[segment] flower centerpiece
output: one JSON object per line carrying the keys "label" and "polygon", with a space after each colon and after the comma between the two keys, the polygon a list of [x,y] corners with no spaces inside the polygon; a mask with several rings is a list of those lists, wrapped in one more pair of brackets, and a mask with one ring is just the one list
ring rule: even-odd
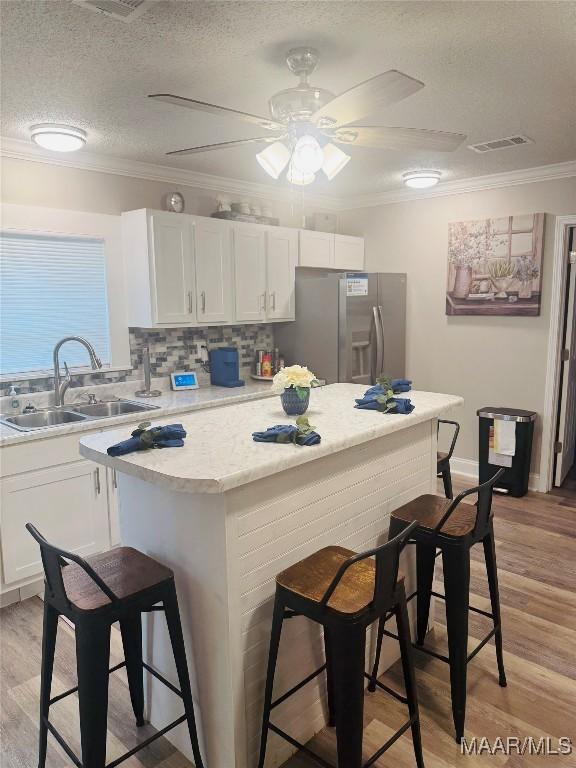
{"label": "flower centerpiece", "polygon": [[281,395],[282,406],[287,415],[297,415],[305,413],[309,405],[310,388],[320,385],[314,374],[305,367],[298,365],[291,366],[282,368],[273,378],[273,391]]}

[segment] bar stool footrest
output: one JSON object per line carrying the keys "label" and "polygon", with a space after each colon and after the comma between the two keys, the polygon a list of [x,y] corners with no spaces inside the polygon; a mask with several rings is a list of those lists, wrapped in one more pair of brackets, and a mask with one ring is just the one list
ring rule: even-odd
{"label": "bar stool footrest", "polygon": [[[376,678],[373,682],[379,689],[383,690],[396,699],[407,706],[409,700],[404,696],[398,692],[382,683]],[[369,673],[365,673],[365,678],[372,681],[372,677]]]}

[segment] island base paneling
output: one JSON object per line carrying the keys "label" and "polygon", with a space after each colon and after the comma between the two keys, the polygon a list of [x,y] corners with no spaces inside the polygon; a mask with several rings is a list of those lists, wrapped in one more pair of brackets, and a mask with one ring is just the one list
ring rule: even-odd
{"label": "island base paneling", "polygon": [[[168,564],[175,572],[203,751],[210,768],[252,768],[256,761],[275,580],[279,571],[328,544],[338,544],[360,551],[386,540],[390,512],[420,494],[434,491],[436,482],[436,421],[430,420],[219,494],[194,494],[167,490],[155,484],[120,473],[119,478],[121,540]],[[276,694],[282,693],[324,662],[321,630],[300,617],[286,622],[276,680]],[[308,740],[325,725],[324,678],[320,677],[274,711],[277,723],[301,742]],[[147,620],[145,653],[151,664],[172,681],[176,676],[162,614],[152,614]],[[150,681],[147,700],[150,719],[159,728],[179,715],[179,701],[162,686]],[[292,748],[271,734],[266,767],[275,768],[288,758]],[[187,732],[180,726],[167,736],[186,756],[191,756]],[[392,642],[383,651],[382,670],[398,657],[397,644]],[[413,584],[410,550],[403,565],[410,591]],[[273,445],[269,451],[294,450],[289,446]],[[373,638],[369,639],[367,653],[372,652]]]}

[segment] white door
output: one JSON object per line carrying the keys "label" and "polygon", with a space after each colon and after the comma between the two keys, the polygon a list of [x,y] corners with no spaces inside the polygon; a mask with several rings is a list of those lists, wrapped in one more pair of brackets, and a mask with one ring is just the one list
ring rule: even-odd
{"label": "white door", "polygon": [[336,269],[360,271],[364,269],[365,258],[364,257],[364,238],[345,235],[335,235],[334,250],[334,266]]}
{"label": "white door", "polygon": [[334,234],[307,230],[299,230],[299,266],[323,268],[333,268],[334,264]]}
{"label": "white door", "polygon": [[207,218],[194,218],[193,223],[194,241],[195,245],[197,322],[201,324],[214,324],[231,322],[233,318],[232,305],[232,290],[231,227],[225,222]]}
{"label": "white door", "polygon": [[150,218],[152,247],[153,281],[153,301],[155,321],[160,323],[186,325],[195,322],[194,265],[190,225],[190,216],[167,213],[153,213]]}
{"label": "white door", "polygon": [[109,548],[108,514],[105,470],[89,460],[6,478],[1,484],[2,508],[2,555],[5,583],[9,584],[23,579],[40,575],[42,570],[39,546],[24,527],[30,521],[52,543],[83,556]]}
{"label": "white door", "polygon": [[266,279],[265,244],[265,230],[261,225],[234,225],[233,232],[234,274],[235,292],[235,317],[236,321],[260,322],[265,320],[267,302]]}
{"label": "white door", "polygon": [[576,428],[576,284],[576,263],[572,263],[570,269],[567,304],[566,339],[564,349],[566,358],[563,363],[560,402],[559,440],[562,444],[562,449],[557,458],[555,480],[555,485],[561,486],[575,460]]}
{"label": "white door", "polygon": [[295,269],[298,258],[298,232],[293,229],[268,229],[266,240],[266,266],[268,297],[267,304],[267,318],[277,320],[289,320],[295,318]]}

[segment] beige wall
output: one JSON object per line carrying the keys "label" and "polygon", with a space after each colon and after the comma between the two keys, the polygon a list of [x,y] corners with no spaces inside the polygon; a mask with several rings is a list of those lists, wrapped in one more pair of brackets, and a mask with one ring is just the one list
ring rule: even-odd
{"label": "beige wall", "polygon": [[[460,394],[465,398],[465,405],[456,416],[463,426],[455,454],[462,459],[477,460],[477,408],[487,405],[518,407],[543,412],[551,289],[553,233],[554,221],[550,215],[546,219],[542,314],[538,317],[448,317],[445,313],[448,222],[544,211],[548,214],[576,214],[576,178],[572,178],[394,204],[347,212],[341,217],[343,231],[366,236],[367,269],[373,271],[407,272],[408,276],[407,373],[414,381],[414,388]],[[540,425],[539,423],[531,471],[539,473]]]}
{"label": "beige wall", "polygon": [[[199,215],[210,215],[216,208],[217,191],[205,191],[179,184],[145,180],[126,176],[72,168],[4,157],[2,163],[1,198],[3,202],[100,213],[119,214],[124,211],[142,208],[161,209],[164,195],[176,190],[183,194],[187,212]],[[302,206],[267,201],[282,225],[301,226],[302,218]],[[226,194],[227,199],[235,200],[241,197]],[[254,203],[263,204],[261,199],[254,199]]]}

